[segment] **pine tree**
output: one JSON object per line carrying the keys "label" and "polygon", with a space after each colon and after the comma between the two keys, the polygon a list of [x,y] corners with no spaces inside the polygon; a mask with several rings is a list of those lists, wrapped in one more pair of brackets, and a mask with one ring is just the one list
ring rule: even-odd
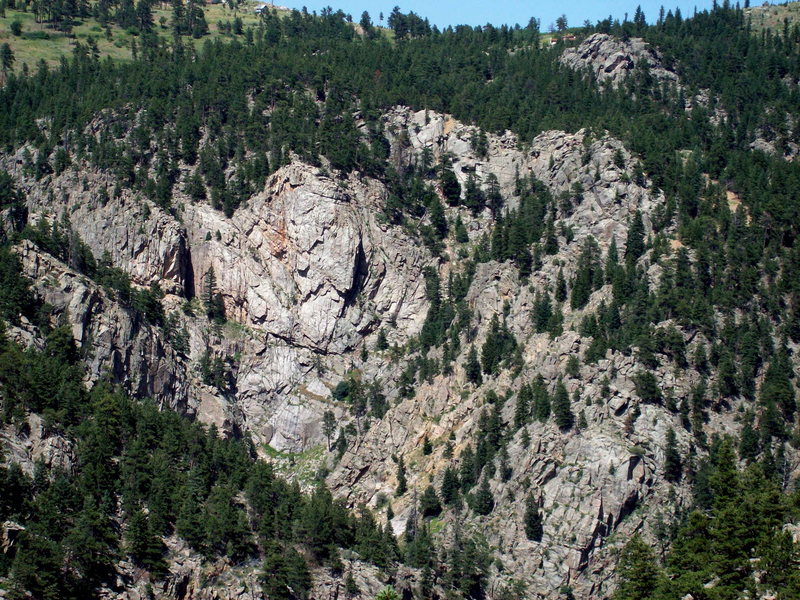
{"label": "pine tree", "polygon": [[225,313],[224,302],[222,296],[217,289],[217,281],[213,265],[207,271],[205,277],[203,295],[203,300],[205,305],[208,318],[220,323],[225,322]]}
{"label": "pine tree", "polygon": [[473,215],[477,216],[485,206],[486,200],[485,194],[480,188],[474,174],[470,173],[466,181],[465,190],[464,206],[470,209]]}
{"label": "pine tree", "polygon": [[380,351],[388,350],[389,346],[386,336],[385,330],[382,327],[378,332],[376,343],[376,350]]}
{"label": "pine tree", "polygon": [[477,480],[476,470],[476,460],[475,453],[471,445],[468,445],[462,452],[460,458],[460,466],[459,479],[462,492],[466,493],[468,491],[474,486]]}
{"label": "pine tree", "polygon": [[639,534],[634,534],[630,541],[626,544],[620,556],[617,572],[619,582],[617,590],[613,596],[613,600],[646,600],[652,597],[653,592],[661,581],[662,576],[656,564],[654,553],[641,538]]}
{"label": "pine tree", "polygon": [[331,447],[331,438],[336,429],[336,421],[334,413],[330,410],[326,410],[323,414],[322,425],[322,430],[324,435],[326,436],[328,451],[330,451]]}
{"label": "pine tree", "polygon": [[524,520],[524,527],[527,538],[532,541],[541,542],[543,534],[543,523],[542,516],[539,510],[538,502],[532,493],[526,497]]}
{"label": "pine tree", "polygon": [[395,492],[395,496],[399,497],[405,494],[407,490],[407,481],[405,464],[402,456],[399,456],[397,463],[397,486]]}
{"label": "pine tree", "polygon": [[791,422],[796,411],[796,405],[794,388],[791,382],[791,378],[794,374],[785,348],[782,348],[767,368],[760,392],[760,399],[763,404],[774,402],[780,407],[785,418]]}
{"label": "pine tree", "polygon": [[521,387],[517,397],[514,416],[514,424],[516,429],[522,428],[529,422],[531,413],[531,407],[532,393],[529,385],[526,384]]}
{"label": "pine tree", "polygon": [[15,59],[13,51],[8,43],[3,43],[0,47],[0,68],[5,78],[13,66]]}
{"label": "pine tree", "polygon": [[616,237],[612,237],[607,253],[605,265],[605,282],[610,284],[614,282],[620,269],[619,262],[618,247],[617,249]]}
{"label": "pine tree", "polygon": [[431,517],[438,516],[441,512],[442,508],[438,497],[433,486],[429,485],[425,490],[420,497],[420,512],[425,517]]}
{"label": "pine tree", "polygon": [[126,534],[126,545],[128,553],[136,562],[152,571],[159,572],[166,569],[166,565],[162,558],[162,554],[164,547],[160,537],[156,535],[151,526],[149,518],[140,510],[136,510],[130,517]]}
{"label": "pine tree", "polygon": [[188,33],[186,29],[186,20],[183,0],[172,0],[171,3],[172,10],[171,25],[174,35],[179,36]]}
{"label": "pine tree", "polygon": [[665,479],[673,483],[679,482],[682,476],[682,462],[680,453],[677,447],[676,435],[673,429],[669,428],[667,432],[666,439],[664,474]]}
{"label": "pine tree", "polygon": [[188,542],[191,547],[199,551],[204,549],[205,533],[201,507],[197,501],[189,495],[182,504],[178,513],[176,523],[176,530],[178,534]]}
{"label": "pine tree", "polygon": [[569,396],[563,381],[559,378],[553,399],[552,408],[557,426],[563,431],[569,430],[574,426],[575,420],[571,407]]}
{"label": "pine tree", "polygon": [[459,243],[465,243],[469,242],[469,238],[467,230],[459,214],[456,218],[454,230],[455,236],[455,241]]}
{"label": "pine tree", "polygon": [[637,210],[634,214],[630,222],[628,232],[626,244],[625,255],[626,262],[630,265],[635,264],[639,257],[643,255],[645,251],[645,243],[644,236],[645,232],[641,212]]}
{"label": "pine tree", "polygon": [[481,365],[478,359],[477,349],[473,346],[471,346],[468,354],[467,361],[464,366],[466,378],[468,382],[477,385],[475,386],[480,386],[483,382],[481,370]]}
{"label": "pine tree", "polygon": [[304,558],[291,547],[283,547],[272,541],[265,550],[261,579],[263,592],[268,598],[278,600],[301,600],[307,598],[307,593],[311,586],[311,576]]}
{"label": "pine tree", "polygon": [[460,484],[457,472],[449,465],[445,470],[440,489],[441,498],[445,505],[449,506],[453,506],[457,504],[460,496],[459,497]]}
{"label": "pine tree", "polygon": [[720,394],[724,397],[731,397],[737,394],[738,391],[736,367],[731,352],[726,348],[721,353],[718,369],[717,385]]}
{"label": "pine tree", "polygon": [[555,292],[555,297],[556,301],[560,303],[566,300],[567,296],[567,290],[566,281],[563,274],[563,271],[560,267],[557,276]]}
{"label": "pine tree", "polygon": [[534,301],[532,316],[535,329],[537,333],[547,332],[549,328],[553,314],[553,309],[549,292],[545,290],[541,293],[537,292]]}
{"label": "pine tree", "polygon": [[[503,205],[503,199],[500,190],[499,183],[495,174],[490,172],[486,177],[487,193],[486,197],[488,205],[495,219],[499,215]],[[485,134],[482,130],[480,133],[482,140],[486,140]]]}
{"label": "pine tree", "polygon": [[479,515],[485,516],[491,513],[494,507],[494,499],[489,486],[488,478],[484,476],[478,488],[472,498],[471,506],[474,511]]}
{"label": "pine tree", "polygon": [[549,419],[551,412],[551,403],[550,396],[547,390],[543,379],[541,375],[537,375],[533,383],[532,390],[534,401],[534,414],[537,421],[544,423]]}
{"label": "pine tree", "polygon": [[744,418],[744,424],[740,433],[739,450],[739,455],[740,459],[748,462],[753,461],[757,458],[760,448],[759,437],[753,426],[754,416],[752,412],[748,412]]}
{"label": "pine tree", "polygon": [[449,163],[443,162],[439,170],[439,181],[443,195],[447,201],[452,206],[456,206],[460,203],[461,191],[461,187]]}

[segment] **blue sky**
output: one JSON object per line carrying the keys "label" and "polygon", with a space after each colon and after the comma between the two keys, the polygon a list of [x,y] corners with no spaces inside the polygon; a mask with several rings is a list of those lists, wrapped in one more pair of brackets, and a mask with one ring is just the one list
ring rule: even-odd
{"label": "blue sky", "polygon": [[[350,13],[357,22],[364,10],[368,11],[376,24],[381,11],[386,19],[396,4],[404,12],[413,11],[441,28],[446,26],[459,24],[480,25],[491,23],[495,25],[519,23],[524,26],[532,16],[540,20],[543,33],[562,14],[566,15],[570,26],[579,26],[587,19],[594,23],[610,15],[621,20],[627,11],[631,20],[638,4],[641,6],[649,23],[655,21],[662,4],[668,9],[680,8],[684,16],[690,16],[695,8],[703,10],[711,7],[713,0],[607,0],[600,2],[593,0],[577,0],[557,2],[504,1],[450,0],[438,1],[404,0],[379,0],[375,1],[357,0],[322,1],[306,0],[291,1],[287,0],[274,0],[275,4],[300,9],[305,5],[309,11],[319,11],[327,6]],[[761,5],[761,0],[750,0],[753,5]]]}

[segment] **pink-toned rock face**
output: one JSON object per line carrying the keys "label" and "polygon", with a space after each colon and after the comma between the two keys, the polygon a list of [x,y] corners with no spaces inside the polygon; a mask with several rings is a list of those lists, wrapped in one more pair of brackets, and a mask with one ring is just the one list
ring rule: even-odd
{"label": "pink-toned rock face", "polygon": [[426,254],[401,232],[382,225],[378,220],[385,191],[380,185],[353,178],[339,182],[317,174],[318,168],[295,162],[277,171],[267,182],[266,186],[230,219],[204,205],[186,206],[186,220],[197,294],[202,290],[203,278],[212,267],[229,317],[296,345],[323,352],[343,353],[359,342],[359,332],[390,316],[403,323],[404,334],[413,334],[421,324],[425,310],[424,290],[419,283]]}

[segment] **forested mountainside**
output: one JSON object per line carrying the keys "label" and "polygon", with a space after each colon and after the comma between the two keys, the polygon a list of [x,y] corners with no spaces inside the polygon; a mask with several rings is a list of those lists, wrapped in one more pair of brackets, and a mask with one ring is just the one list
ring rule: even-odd
{"label": "forested mountainside", "polygon": [[[746,10],[725,3],[690,17],[668,9],[649,21],[639,9],[632,21],[603,20],[543,47],[536,19],[523,26],[432,28],[422,17],[395,9],[383,31],[365,14],[356,28],[341,11],[264,13],[217,36],[186,28],[184,7],[198,24],[200,5],[173,6],[173,37],[154,35],[140,19],[136,56],[114,61],[78,40],[59,66],[15,64],[12,47],[5,45],[0,106],[0,318],[0,525],[0,597],[141,599],[348,598],[581,598],[714,600],[800,597],[800,432],[796,399],[800,314],[800,146],[800,27],[753,28]],[[142,2],[6,7],[59,27],[89,17],[123,26],[130,10],[145,16],[155,5]]]}

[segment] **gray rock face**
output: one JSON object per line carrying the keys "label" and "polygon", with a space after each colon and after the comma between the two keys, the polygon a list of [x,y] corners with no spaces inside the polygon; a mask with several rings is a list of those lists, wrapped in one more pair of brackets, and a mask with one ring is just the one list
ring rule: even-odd
{"label": "gray rock face", "polygon": [[666,68],[661,53],[640,38],[631,38],[626,41],[601,33],[591,34],[577,46],[564,50],[560,59],[564,65],[578,71],[590,70],[594,75],[599,83],[608,82],[616,88],[639,66],[646,62],[650,74],[655,80],[655,84],[679,84],[678,75],[671,70]]}
{"label": "gray rock face", "polygon": [[[525,153],[517,148],[514,135],[488,136],[489,152],[485,159],[474,155],[469,141],[476,130],[442,116],[397,109],[387,117],[387,131],[393,131],[394,160],[412,162],[427,147],[435,157],[446,151],[452,155],[454,171],[462,183],[471,172],[484,181],[489,172],[496,174],[503,194],[512,205],[515,175],[531,175],[545,184],[557,199],[563,194],[574,199],[576,183],[580,184],[582,198],[557,216],[560,224],[574,232],[570,240],[560,236],[558,255],[544,258],[544,265],[524,286],[510,264],[486,263],[478,265],[467,299],[478,323],[474,345],[482,345],[490,319],[507,305],[507,324],[522,345],[525,367],[515,380],[508,371],[479,390],[467,385],[462,368],[468,346],[463,344],[454,374],[419,383],[414,398],[399,401],[380,422],[375,423],[344,456],[328,479],[333,489],[352,503],[373,505],[394,495],[397,468],[390,456],[403,455],[412,478],[408,486],[423,490],[431,477],[438,488],[445,465],[458,463],[459,454],[474,438],[487,389],[512,394],[503,418],[512,421],[517,389],[540,373],[552,391],[570,355],[580,354],[588,343],[572,330],[551,341],[547,335],[531,333],[531,311],[536,291],[553,288],[559,268],[570,279],[585,239],[592,236],[604,253],[613,239],[623,252],[630,216],[639,209],[649,230],[649,213],[664,200],[659,191],[650,189],[646,177],[636,181],[635,160],[619,141],[583,130],[574,134],[552,131],[539,134]],[[564,585],[572,585],[577,597],[600,597],[611,588],[611,568],[599,570],[599,565],[613,565],[613,551],[606,550],[606,539],[617,530],[622,537],[642,526],[644,517],[630,518],[632,511],[662,494],[656,475],[670,416],[660,412],[650,416],[662,425],[646,429],[657,441],[641,456],[630,453],[641,441],[636,427],[629,424],[630,407],[638,403],[631,378],[638,368],[632,358],[611,354],[607,360],[581,370],[580,379],[566,381],[570,396],[577,390],[586,403],[573,408],[576,415],[583,410],[587,430],[563,435],[552,423],[528,425],[530,445],[524,448],[520,431],[508,449],[513,473],[509,482],[493,478],[491,486],[497,505],[490,517],[468,518],[465,526],[485,534],[492,545],[500,548],[504,567],[526,581],[532,593],[548,597]],[[545,537],[541,544],[527,540],[522,523],[525,495],[531,491],[539,498],[545,519]],[[395,532],[401,532],[412,509],[410,493],[393,501]],[[475,238],[492,228],[488,211],[474,220],[465,212],[460,212]],[[578,324],[585,310],[574,313],[564,306],[566,328]],[[601,379],[611,372],[612,397],[600,398]],[[589,310],[608,299],[611,291],[604,287],[590,299]],[[433,443],[434,453],[425,457],[420,450],[425,436]],[[444,457],[445,442],[452,437],[454,459]],[[368,365],[363,370],[365,377],[378,376]],[[386,377],[399,377],[399,369]]]}
{"label": "gray rock face", "polygon": [[374,329],[382,320],[393,319],[401,330],[411,336],[420,328],[427,307],[419,274],[427,256],[408,237],[378,221],[385,192],[379,184],[354,177],[340,182],[318,175],[315,168],[295,162],[273,174],[265,188],[230,220],[205,205],[186,205],[185,216],[195,278],[195,293],[200,295],[207,272],[213,268],[230,317],[300,348],[312,349],[316,352],[342,354],[359,344],[362,335]]}
{"label": "gray rock face", "polygon": [[195,275],[194,293],[202,296],[207,275],[212,268],[229,317],[246,327],[247,332],[237,353],[242,356],[237,371],[236,408],[241,416],[241,426],[253,433],[257,442],[282,450],[300,450],[323,441],[319,422],[332,388],[353,365],[352,353],[360,348],[366,336],[376,331],[383,323],[394,323],[390,339],[401,343],[418,332],[428,311],[421,269],[430,261],[429,254],[401,230],[389,226],[380,219],[386,191],[379,183],[352,176],[342,181],[319,175],[317,168],[294,162],[273,174],[264,188],[230,219],[205,205],[185,205],[186,237],[191,249],[191,270]]}
{"label": "gray rock face", "polygon": [[[258,442],[296,450],[321,441],[319,401],[353,363],[345,354],[362,345],[364,337],[386,322],[394,323],[389,339],[401,343],[418,332],[428,310],[421,273],[431,256],[401,230],[387,225],[381,217],[386,192],[381,184],[354,175],[343,181],[320,176],[314,167],[294,162],[274,174],[263,189],[230,219],[206,205],[178,205],[182,222],[156,207],[125,192],[115,198],[104,199],[112,184],[109,176],[89,169],[72,170],[37,181],[22,176],[15,156],[4,161],[26,195],[32,216],[58,220],[67,215],[72,228],[98,258],[107,253],[114,264],[126,269],[135,285],[159,284],[168,293],[184,296],[203,296],[208,271],[213,267],[229,320],[240,324],[246,333],[237,343],[230,343],[230,332],[209,338],[207,322],[180,314],[178,297],[167,300],[190,332],[191,357],[196,362],[210,342],[213,352],[241,356],[236,373],[237,401],[234,405],[198,383],[189,365],[173,363],[174,354],[159,333],[137,321],[118,305],[108,314],[109,299],[77,273],[65,271],[26,245],[26,273],[39,282],[51,277],[60,285],[38,287],[45,300],[70,315],[76,340],[101,347],[90,360],[93,377],[108,368],[135,394],[163,399],[171,406],[203,405],[201,420],[252,430]],[[329,373],[319,378],[316,367]],[[186,200],[179,192],[174,203]]]}
{"label": "gray rock face", "polygon": [[41,417],[35,414],[29,414],[21,427],[8,426],[0,431],[0,446],[5,452],[4,465],[18,464],[23,472],[29,476],[33,476],[36,463],[41,461],[47,468],[59,471],[71,472],[75,463],[75,455],[73,443],[62,435],[48,431]]}
{"label": "gray rock face", "polygon": [[58,221],[65,217],[98,259],[107,252],[113,265],[124,266],[134,283],[145,287],[157,282],[165,292],[183,294],[189,278],[186,243],[180,223],[173,217],[149,202],[136,198],[129,190],[124,190],[114,199],[114,176],[94,170],[86,163],[75,169],[68,169],[58,176],[50,176],[39,181],[21,176],[21,150],[16,156],[0,161],[9,173],[18,175],[18,187],[25,195],[32,221],[42,216]]}
{"label": "gray rock face", "polygon": [[190,396],[187,366],[166,342],[161,331],[145,322],[143,318],[110,298],[106,292],[86,278],[50,256],[40,253],[33,244],[24,241],[17,249],[25,273],[33,282],[33,287],[43,301],[53,306],[53,317],[64,316],[71,325],[73,336],[84,353],[91,383],[109,373],[113,381],[121,383],[127,391],[137,397],[152,397],[164,406],[181,411],[188,410]]}
{"label": "gray rock face", "polygon": [[[376,332],[382,327],[391,344],[403,345],[419,332],[428,310],[422,269],[436,267],[442,281],[461,268],[460,253],[470,247],[448,240],[439,261],[404,230],[387,225],[380,216],[388,193],[381,183],[354,175],[333,178],[297,161],[282,168],[231,219],[203,204],[193,204],[178,191],[173,202],[181,221],[125,195],[100,205],[92,197],[107,182],[99,174],[85,173],[89,188],[82,197],[80,180],[69,171],[51,184],[65,193],[73,227],[98,256],[105,251],[142,286],[155,281],[171,292],[164,304],[189,334],[189,359],[176,355],[160,331],[140,322],[83,277],[25,243],[19,250],[26,274],[34,280],[36,291],[61,314],[69,314],[76,340],[92,349],[88,361],[93,379],[108,368],[136,395],[154,396],[170,407],[197,412],[197,417],[226,431],[240,428],[251,433],[257,445],[295,452],[316,448],[331,472],[327,483],[352,506],[364,503],[373,508],[394,495],[397,467],[391,456],[404,456],[412,490],[440,484],[443,472],[473,442],[488,390],[508,398],[501,417],[512,423],[518,389],[540,374],[552,392],[571,355],[581,356],[591,341],[576,333],[583,315],[611,297],[610,285],[597,290],[582,311],[563,306],[564,332],[555,338],[532,332],[531,313],[537,291],[552,290],[560,269],[571,280],[583,243],[592,236],[604,254],[614,239],[623,253],[630,215],[641,210],[647,234],[652,231],[650,216],[665,199],[636,168],[636,160],[620,142],[601,132],[543,132],[522,150],[513,134],[487,135],[488,153],[477,155],[471,142],[478,131],[447,116],[396,108],[383,116],[394,163],[400,169],[420,160],[422,153],[451,154],[454,172],[462,185],[472,173],[483,185],[493,173],[508,204],[513,207],[516,175],[536,177],[558,198],[559,253],[544,257],[542,267],[525,282],[509,263],[479,263],[466,299],[473,314],[474,339],[462,340],[453,373],[418,382],[412,398],[399,398],[396,385],[407,363],[402,351],[375,351]],[[562,585],[571,585],[578,598],[607,598],[619,543],[639,529],[648,535],[657,514],[670,515],[686,503],[687,488],[676,485],[673,496],[660,475],[667,430],[673,428],[685,453],[692,441],[675,414],[660,406],[640,404],[632,377],[642,368],[635,357],[609,351],[601,361],[580,367],[578,377],[564,376],[575,413],[586,425],[564,434],[551,423],[532,423],[514,435],[508,447],[511,478],[490,480],[497,508],[488,517],[463,516],[462,528],[485,534],[506,571],[488,574],[498,584],[510,573],[528,583],[529,597],[557,598]],[[174,539],[169,542],[171,571],[158,598],[243,598],[255,566],[206,565]],[[347,407],[334,402],[329,391],[350,372],[366,383],[381,382],[391,407],[384,418],[355,424],[357,432],[340,462],[322,451],[321,413],[331,409],[342,426],[352,421]],[[467,383],[462,364],[471,343],[480,348],[493,315],[502,314],[521,347],[523,366],[518,372],[506,371],[477,389]],[[617,85],[643,56],[657,70],[661,57],[638,39],[624,43],[594,35],[564,60],[576,69],[601,64],[599,76]],[[232,359],[233,391],[225,396],[199,382],[195,366],[205,351]],[[230,322],[222,327],[209,324],[197,299],[184,312],[185,297],[202,297],[212,268]],[[472,243],[491,232],[495,223],[488,209],[476,216],[460,208],[447,208],[447,218],[464,220]],[[545,531],[541,544],[526,539],[523,523],[524,499],[530,492],[540,501]],[[698,377],[664,368],[655,371],[659,384],[678,398],[688,395]],[[32,211],[59,217],[61,205],[47,195],[47,185],[26,181]],[[380,586],[369,569],[345,557],[366,597],[372,597]],[[411,511],[412,493],[392,500],[395,532],[401,532]],[[144,581],[128,565],[119,566],[131,600],[144,597]],[[40,444],[45,460],[68,462],[71,451],[56,441]],[[312,598],[335,596],[336,579],[321,571]],[[713,417],[708,431],[733,430],[724,417]],[[641,265],[655,282],[660,274],[645,256]],[[444,519],[443,540],[454,525],[452,514]],[[434,444],[430,456],[420,450],[425,436]],[[220,585],[201,590],[205,575]],[[428,358],[441,359],[441,349],[431,349]],[[145,232],[130,234],[132,221]],[[34,452],[22,447],[19,460]],[[706,341],[686,336],[692,346]],[[445,456],[450,441],[454,457]]]}
{"label": "gray rock face", "polygon": [[690,89],[682,82],[675,69],[674,65],[668,64],[661,52],[640,38],[631,38],[624,40],[605,34],[597,33],[589,36],[576,46],[564,50],[559,60],[563,65],[582,73],[591,72],[599,85],[608,85],[616,89],[630,76],[634,75],[638,69],[646,69],[646,74],[653,88],[671,88],[685,95],[684,105],[685,111],[690,111],[695,107],[701,107],[709,110],[711,124],[718,125],[728,117],[727,112],[718,105],[717,99],[706,89]]}

